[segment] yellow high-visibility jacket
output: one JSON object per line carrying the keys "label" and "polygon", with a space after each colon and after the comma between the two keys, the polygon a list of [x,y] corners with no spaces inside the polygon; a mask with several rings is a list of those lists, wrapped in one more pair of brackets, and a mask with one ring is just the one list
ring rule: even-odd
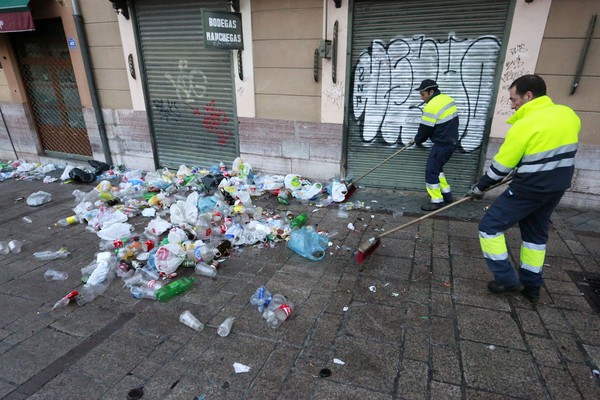
{"label": "yellow high-visibility jacket", "polygon": [[505,177],[514,169],[513,179],[510,185],[512,191],[525,197],[534,197],[544,193],[552,193],[564,191],[570,187],[574,169],[575,162],[574,158],[578,147],[578,135],[581,127],[581,123],[579,118],[572,109],[566,106],[554,104],[549,96],[541,96],[530,101],[521,106],[507,121],[512,126],[508,132],[504,142],[495,156],[486,174],[481,177],[477,185],[480,190],[484,190]]}
{"label": "yellow high-visibility jacket", "polygon": [[446,94],[437,93],[429,101],[423,109],[423,113],[417,134],[414,139],[416,144],[420,145],[429,138],[434,144],[450,146],[455,146],[458,142],[458,130],[459,122],[457,110],[454,99]]}

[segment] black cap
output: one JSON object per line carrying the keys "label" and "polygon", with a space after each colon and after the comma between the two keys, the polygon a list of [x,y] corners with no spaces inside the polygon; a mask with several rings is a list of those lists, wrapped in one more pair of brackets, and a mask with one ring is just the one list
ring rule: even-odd
{"label": "black cap", "polygon": [[431,79],[426,79],[424,80],[423,80],[418,88],[417,88],[413,90],[419,91],[430,90],[439,88],[438,87],[437,82]]}

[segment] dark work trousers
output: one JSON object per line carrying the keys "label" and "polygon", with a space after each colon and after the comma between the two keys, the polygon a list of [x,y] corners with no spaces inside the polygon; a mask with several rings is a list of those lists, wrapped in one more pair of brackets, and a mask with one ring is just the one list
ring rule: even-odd
{"label": "dark work trousers", "polygon": [[426,164],[426,168],[425,179],[427,184],[440,184],[439,174],[443,172],[443,167],[448,160],[450,159],[456,148],[456,146],[450,146],[440,145],[434,144],[430,151]]}
{"label": "dark work trousers", "polygon": [[[498,197],[487,211],[479,224],[480,238],[486,262],[496,281],[508,287],[514,287],[520,284],[525,287],[541,287],[543,283],[542,273],[543,259],[545,255],[545,247],[548,240],[548,233],[551,214],[558,204],[564,193],[541,194],[535,198],[523,198],[513,193],[509,188]],[[482,235],[488,237],[501,236],[490,240],[504,240],[503,244],[506,249],[504,232],[517,223],[519,223],[522,241],[521,254],[521,264],[518,280],[507,256],[503,258],[498,254],[502,251],[497,251],[496,257],[486,256],[483,242]],[[538,266],[531,268],[524,261],[534,248],[535,256]]]}

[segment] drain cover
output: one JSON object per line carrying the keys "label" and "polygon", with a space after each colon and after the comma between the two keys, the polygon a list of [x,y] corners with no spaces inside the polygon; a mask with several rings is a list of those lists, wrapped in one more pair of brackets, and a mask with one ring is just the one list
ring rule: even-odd
{"label": "drain cover", "polygon": [[596,313],[600,314],[600,274],[588,273],[577,271],[567,271],[570,277],[584,296],[588,303]]}

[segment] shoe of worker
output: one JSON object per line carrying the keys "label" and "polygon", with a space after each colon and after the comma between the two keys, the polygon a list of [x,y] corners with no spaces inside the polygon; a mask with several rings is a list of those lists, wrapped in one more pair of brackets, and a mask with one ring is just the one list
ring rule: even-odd
{"label": "shoe of worker", "polygon": [[439,209],[445,206],[445,203],[433,203],[429,202],[422,205],[421,206],[421,210],[426,211],[434,211]]}
{"label": "shoe of worker", "polygon": [[490,281],[487,286],[488,290],[492,293],[497,294],[512,293],[521,291],[524,288],[520,285],[516,286],[506,286],[503,284],[496,281]]}
{"label": "shoe of worker", "polygon": [[535,305],[539,302],[540,296],[540,288],[538,287],[525,287],[522,291],[523,296],[529,300],[533,305]]}

